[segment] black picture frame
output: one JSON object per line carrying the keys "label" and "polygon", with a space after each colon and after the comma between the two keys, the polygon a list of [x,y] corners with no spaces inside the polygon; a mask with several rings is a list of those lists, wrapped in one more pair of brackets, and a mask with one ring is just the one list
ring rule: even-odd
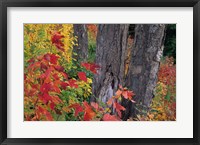
{"label": "black picture frame", "polygon": [[[199,84],[200,80],[199,76],[200,70],[200,56],[200,38],[200,4],[199,0],[1,0],[0,5],[0,68],[0,140],[1,144],[10,144],[14,145],[23,144],[78,144],[139,144],[143,145],[148,144],[189,144],[199,144],[200,142],[199,140],[200,136],[199,132],[200,122],[200,113]],[[7,22],[7,7],[193,7],[193,87],[193,134],[193,138],[130,138],[116,138],[118,139],[110,138],[69,138],[65,139],[51,138],[25,138],[7,138],[7,72]]]}

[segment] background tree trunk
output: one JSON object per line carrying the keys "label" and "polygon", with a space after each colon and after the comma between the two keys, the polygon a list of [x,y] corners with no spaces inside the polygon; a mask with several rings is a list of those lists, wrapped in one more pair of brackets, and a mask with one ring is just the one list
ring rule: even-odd
{"label": "background tree trunk", "polygon": [[78,55],[74,57],[79,61],[86,61],[88,56],[88,39],[87,28],[86,24],[75,24],[73,25],[74,29],[74,35],[78,37],[77,42],[78,44],[79,45],[74,47],[74,50],[77,54]]}
{"label": "background tree trunk", "polygon": [[[132,90],[133,90],[136,95],[134,99],[137,103],[141,103],[145,106],[149,107],[151,103],[152,99],[154,95],[154,89],[156,85],[157,81],[157,75],[159,68],[160,61],[163,51],[164,46],[165,26],[164,24],[159,24],[151,25],[145,24],[143,25],[136,25],[135,30],[134,45],[131,54],[131,60],[128,73],[126,78],[125,85],[126,86]],[[129,101],[130,102],[125,102],[128,104],[122,104],[126,106],[126,111],[124,116],[124,120],[128,119],[130,116],[134,116],[136,112],[135,111],[134,105],[133,103]]]}
{"label": "background tree trunk", "polygon": [[97,75],[94,76],[93,86],[93,90],[94,96],[95,96],[105,103],[109,98],[113,96],[118,87],[119,84],[123,83],[124,75],[125,56],[127,47],[128,29],[129,25],[127,24],[100,24],[98,27],[97,39],[96,58],[95,63],[99,65],[100,65],[101,69],[99,70]]}

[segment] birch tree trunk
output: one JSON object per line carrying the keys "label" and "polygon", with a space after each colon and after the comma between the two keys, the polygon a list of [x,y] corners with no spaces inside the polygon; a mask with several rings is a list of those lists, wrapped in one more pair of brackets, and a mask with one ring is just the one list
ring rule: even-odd
{"label": "birch tree trunk", "polygon": [[[135,95],[134,99],[137,103],[141,103],[145,106],[149,107],[151,103],[152,99],[154,95],[154,89],[156,85],[157,81],[157,75],[159,68],[160,60],[162,56],[164,46],[165,30],[165,25],[163,24],[146,24],[142,25],[136,25],[135,30],[134,44],[133,47],[131,54],[131,59],[128,73],[126,79],[125,83],[127,87],[134,91]],[[126,107],[126,111],[124,116],[124,120],[128,119],[131,116],[135,115],[136,111],[133,103],[129,101],[124,104]]]}
{"label": "birch tree trunk", "polygon": [[94,76],[93,85],[93,92],[95,96],[105,103],[109,98],[113,96],[116,91],[118,87],[118,85],[123,83],[124,76],[125,56],[126,51],[127,47],[128,29],[129,25],[127,24],[100,24],[98,27],[97,39],[96,58],[95,63],[99,65],[100,65],[101,69],[99,70],[97,75]]}
{"label": "birch tree trunk", "polygon": [[88,39],[87,28],[86,24],[75,24],[73,25],[74,29],[74,35],[78,37],[77,40],[78,46],[76,46],[75,45],[74,50],[77,54],[78,55],[74,57],[79,61],[86,61],[88,57]]}

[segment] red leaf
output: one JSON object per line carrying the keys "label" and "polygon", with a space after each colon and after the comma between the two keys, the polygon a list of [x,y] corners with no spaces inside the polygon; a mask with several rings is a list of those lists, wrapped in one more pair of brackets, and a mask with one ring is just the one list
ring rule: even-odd
{"label": "red leaf", "polygon": [[58,32],[55,32],[53,35],[51,40],[53,44],[55,44],[56,47],[61,50],[64,51],[64,47],[63,49],[64,44],[63,44],[61,39],[64,38],[64,35],[62,35]]}
{"label": "red leaf", "polygon": [[61,66],[57,65],[53,67],[56,69],[54,70],[60,71],[58,72],[63,72],[64,70],[65,69]]}
{"label": "red leaf", "polygon": [[115,115],[105,114],[104,113],[103,120],[104,121],[119,121],[119,120]]}
{"label": "red leaf", "polygon": [[45,63],[41,63],[41,64],[40,68],[44,71],[47,70],[48,67],[47,66]]}
{"label": "red leaf", "polygon": [[100,67],[100,66],[93,63],[81,63],[81,66],[85,67],[86,69],[94,73],[95,75],[97,72],[97,71]]}
{"label": "red leaf", "polygon": [[61,86],[63,90],[64,89],[65,90],[68,85],[69,87],[69,84],[64,82],[61,82]]}
{"label": "red leaf", "polygon": [[54,73],[56,74],[53,74],[54,81],[55,80],[59,80],[60,79],[58,75],[59,74]]}
{"label": "red leaf", "polygon": [[87,80],[86,73],[84,72],[78,72],[78,75],[79,79],[85,82],[87,82]]}
{"label": "red leaf", "polygon": [[54,110],[55,105],[52,101],[50,104],[51,111],[52,110]]}
{"label": "red leaf", "polygon": [[95,64],[91,64],[90,68],[90,72],[91,71],[95,74],[97,74],[97,70],[101,67],[100,66]]}
{"label": "red leaf", "polygon": [[52,89],[52,85],[49,83],[44,83],[40,88],[40,90],[42,93],[46,93]]}
{"label": "red leaf", "polygon": [[126,109],[124,107],[119,104],[120,103],[115,102],[113,106],[116,110],[120,118],[121,118],[121,111],[124,111]]}
{"label": "red leaf", "polygon": [[50,62],[51,57],[49,56],[52,54],[48,53],[44,55],[44,59]]}
{"label": "red leaf", "polygon": [[84,121],[89,121],[93,119],[95,117],[96,113],[92,110],[91,106],[89,106],[89,104],[85,101],[84,100],[83,104],[85,108],[84,119]]}
{"label": "red leaf", "polygon": [[60,57],[54,54],[53,54],[48,53],[44,55],[44,59],[52,63],[53,64],[57,64],[57,62],[58,58]]}
{"label": "red leaf", "polygon": [[88,63],[81,63],[81,66],[85,67],[87,70],[90,70],[90,64]]}
{"label": "red leaf", "polygon": [[78,85],[76,84],[76,80],[70,79],[68,82],[68,83],[71,88],[75,87],[73,88],[78,88]]}
{"label": "red leaf", "polygon": [[24,75],[24,79],[25,81],[27,77],[25,73]]}
{"label": "red leaf", "polygon": [[57,64],[57,59],[58,61],[59,56],[54,55],[56,54],[51,54],[50,62],[53,64]]}
{"label": "red leaf", "polygon": [[39,100],[40,98],[41,102],[42,100],[45,105],[48,101],[52,100],[51,96],[49,94],[45,93],[43,95],[39,95]]}
{"label": "red leaf", "polygon": [[70,108],[74,108],[75,112],[75,117],[77,117],[80,112],[83,112],[83,109],[81,105],[77,103],[75,104],[73,104],[68,107]]}
{"label": "red leaf", "polygon": [[51,115],[46,109],[39,106],[38,107],[37,111],[36,109],[36,114],[39,119],[40,119],[41,116],[45,116],[46,118],[46,120],[51,121],[53,121],[53,117]]}

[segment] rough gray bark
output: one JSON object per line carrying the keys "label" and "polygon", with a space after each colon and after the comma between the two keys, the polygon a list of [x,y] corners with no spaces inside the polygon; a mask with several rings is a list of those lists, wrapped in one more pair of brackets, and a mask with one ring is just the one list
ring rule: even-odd
{"label": "rough gray bark", "polygon": [[127,47],[128,29],[129,25],[127,24],[100,24],[98,27],[97,39],[96,58],[95,63],[99,65],[100,65],[101,69],[99,70],[97,75],[94,76],[93,85],[93,92],[95,96],[105,103],[109,98],[113,96],[116,91],[118,87],[118,85],[123,83],[124,75],[125,55]]}
{"label": "rough gray bark", "polygon": [[76,46],[75,45],[74,50],[77,54],[78,55],[74,57],[79,61],[86,61],[88,57],[88,39],[87,28],[86,24],[75,24],[73,25],[74,29],[74,35],[78,37],[77,42],[78,46]]}
{"label": "rough gray bark", "polygon": [[[163,51],[164,46],[162,45],[164,44],[165,26],[164,24],[145,24],[143,25],[136,25],[135,30],[134,45],[131,54],[131,60],[130,64],[129,69],[125,83],[127,87],[134,91],[135,95],[134,99],[137,103],[141,103],[146,106],[149,107],[151,103],[153,96],[154,89],[156,85],[157,81],[157,74],[159,67],[160,61]],[[126,119],[131,116],[135,114],[134,104],[132,102],[128,102],[126,109],[125,117],[124,118]]]}

